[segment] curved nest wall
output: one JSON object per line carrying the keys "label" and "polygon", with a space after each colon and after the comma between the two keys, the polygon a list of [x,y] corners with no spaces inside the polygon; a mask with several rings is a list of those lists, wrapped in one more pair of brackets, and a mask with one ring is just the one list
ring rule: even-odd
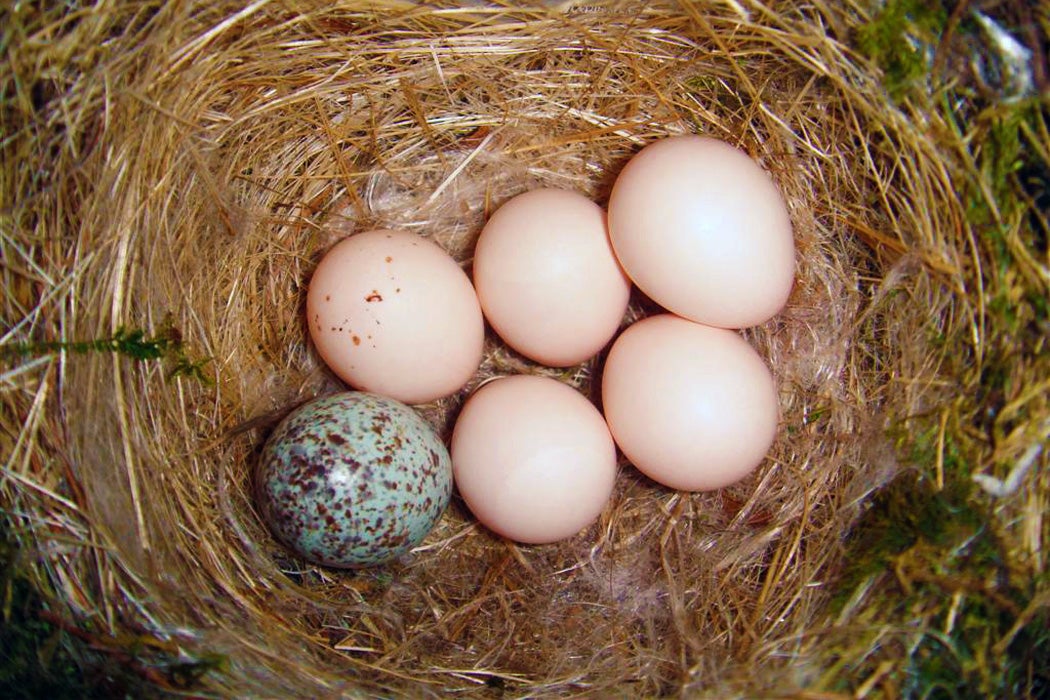
{"label": "curved nest wall", "polygon": [[[979,20],[1045,38],[1047,20],[1017,4],[997,16],[924,10],[920,3],[890,2],[880,9],[783,2],[542,4],[257,2],[128,2],[5,9],[3,188],[3,508],[18,571],[45,595],[48,623],[89,644],[79,661],[116,660],[155,689],[243,695],[708,695],[889,696],[972,689],[997,695],[1045,692],[1047,500],[1047,118],[1041,53],[1017,68]],[[371,227],[403,228],[432,238],[466,265],[485,216],[513,195],[541,185],[575,189],[603,203],[620,168],[645,142],[684,131],[712,135],[743,148],[774,176],[789,203],[798,249],[798,280],[785,312],[746,334],[777,375],[783,416],[779,438],[764,465],[746,481],[716,493],[686,494],[659,487],[624,463],[613,500],[594,526],[561,545],[519,547],[490,535],[457,500],[424,545],[396,565],[357,573],[319,569],[295,559],[272,540],[251,507],[249,471],[268,429],[295,404],[341,387],[310,347],[301,318],[306,284],[321,253],[342,236]],[[526,362],[489,334],[483,367],[466,391],[420,410],[445,434],[468,391],[490,375],[545,373],[593,395],[602,360],[558,372]],[[654,311],[637,298],[624,324]]]}

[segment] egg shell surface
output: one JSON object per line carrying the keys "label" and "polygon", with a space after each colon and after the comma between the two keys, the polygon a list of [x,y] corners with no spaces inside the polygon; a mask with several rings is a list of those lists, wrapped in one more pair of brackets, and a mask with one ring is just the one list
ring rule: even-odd
{"label": "egg shell surface", "polygon": [[266,443],[255,476],[256,502],[263,520],[279,540],[312,563],[339,568],[364,567],[391,561],[419,543],[435,525],[449,503],[453,484],[450,457],[443,443],[427,422],[410,408],[394,400],[362,392],[347,392],[311,401],[295,410],[280,423]]}
{"label": "egg shell surface", "polygon": [[776,314],[787,302],[793,283],[795,266],[793,232],[785,200],[770,175],[741,150],[714,138],[685,135],[663,139],[646,146],[630,160],[616,179],[608,204],[609,228],[612,245],[626,273],[643,292],[667,310],[694,321],[725,328],[743,328],[761,324]]}
{"label": "egg shell surface", "polygon": [[483,228],[476,247],[473,275],[482,309],[491,326],[507,344],[525,356],[549,366],[564,367],[587,361],[606,345],[618,328],[629,301],[630,283],[617,260],[608,239],[605,211],[579,193],[558,189],[536,189],[514,197],[497,209]]}
{"label": "egg shell surface", "polygon": [[547,377],[520,375],[491,380],[468,399],[456,423],[451,448],[456,485],[473,514],[490,529],[514,541],[532,544],[552,543],[575,535],[599,516],[612,494],[617,468],[615,446],[602,416],[590,401],[573,388]]}
{"label": "egg shell surface", "polygon": [[642,472],[665,486],[688,491],[715,490],[740,480],[762,463],[776,436],[779,414],[778,398],[772,374],[755,350],[737,332],[698,324],[668,313],[641,320],[630,326],[614,342],[603,370],[602,393],[604,413],[614,439],[628,459]]}
{"label": "egg shell surface", "polygon": [[352,235],[333,246],[324,256],[310,280],[307,296],[307,318],[310,335],[322,359],[336,375],[355,388],[387,396],[406,403],[425,403],[456,393],[473,375],[480,363],[484,338],[484,321],[474,288],[460,266],[438,245],[415,234],[402,231],[378,230]]}

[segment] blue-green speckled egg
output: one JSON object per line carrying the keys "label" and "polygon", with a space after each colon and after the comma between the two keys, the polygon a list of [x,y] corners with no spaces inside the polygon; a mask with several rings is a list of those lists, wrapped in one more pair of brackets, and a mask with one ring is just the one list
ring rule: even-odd
{"label": "blue-green speckled egg", "polygon": [[376,565],[392,560],[420,542],[433,527],[449,503],[452,489],[452,471],[449,453],[435,432],[413,409],[394,400],[367,393],[348,392],[315,400],[295,410],[279,424],[265,445],[255,476],[256,499],[262,516],[277,538],[308,560],[321,565],[344,568]]}

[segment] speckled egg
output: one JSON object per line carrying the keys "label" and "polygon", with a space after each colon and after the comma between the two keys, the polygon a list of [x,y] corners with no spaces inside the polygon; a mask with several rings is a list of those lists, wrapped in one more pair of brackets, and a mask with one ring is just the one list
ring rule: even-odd
{"label": "speckled egg", "polygon": [[452,467],[447,449],[427,422],[412,409],[392,399],[361,392],[347,392],[315,400],[295,410],[281,422],[266,443],[255,476],[256,499],[262,517],[278,539],[309,561],[326,566],[345,568],[369,566],[390,561],[419,543],[436,523],[449,503],[452,489]]}

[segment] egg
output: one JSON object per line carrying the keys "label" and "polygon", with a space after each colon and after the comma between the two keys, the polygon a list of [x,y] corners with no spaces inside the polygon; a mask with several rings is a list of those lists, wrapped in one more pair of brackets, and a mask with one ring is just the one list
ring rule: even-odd
{"label": "egg", "polygon": [[481,523],[502,536],[522,543],[543,544],[569,538],[594,521],[609,501],[617,470],[615,446],[600,412],[586,398],[572,388],[551,378],[521,375],[490,381],[468,399],[455,425],[451,446],[455,483],[466,504]]}
{"label": "egg", "polygon": [[602,399],[605,416],[612,434],[623,453],[639,470],[661,484],[686,491],[715,490],[740,480],[762,463],[776,436],[779,414],[778,399],[772,374],[754,349],[735,331],[701,325],[668,313],[641,320],[624,331],[612,345],[602,375]]}
{"label": "egg", "polygon": [[794,246],[792,228],[786,204],[771,176],[742,151],[714,138],[686,135],[663,139],[645,147],[629,161],[615,181],[608,205],[609,229],[613,248],[628,276],[649,298],[676,314],[698,322],[726,328],[743,328],[763,323],[783,308],[790,294],[794,276]]}
{"label": "egg", "polygon": [[407,403],[422,403],[448,396],[463,387],[480,365],[484,335],[484,323],[478,299],[469,279],[456,262],[438,245],[413,233],[390,230],[375,230],[354,235],[337,243],[324,255],[309,283],[306,308],[310,336],[320,356],[335,374],[355,388],[379,394]]}
{"label": "egg", "polygon": [[256,500],[261,517],[278,539],[308,561],[325,566],[346,568],[383,564],[401,555],[421,542],[439,519],[450,501],[453,481],[449,452],[430,426],[411,408],[391,399],[361,392],[347,392],[311,401],[292,412],[277,426],[265,445],[254,476]]}
{"label": "egg", "polygon": [[484,226],[477,243],[473,267],[474,280],[484,315],[497,333],[513,349],[527,357],[552,367],[570,366],[586,361],[604,347],[616,332],[627,306],[631,284],[618,264],[608,239],[605,212],[596,204],[578,193],[557,189],[538,189],[516,196],[499,208]]}

